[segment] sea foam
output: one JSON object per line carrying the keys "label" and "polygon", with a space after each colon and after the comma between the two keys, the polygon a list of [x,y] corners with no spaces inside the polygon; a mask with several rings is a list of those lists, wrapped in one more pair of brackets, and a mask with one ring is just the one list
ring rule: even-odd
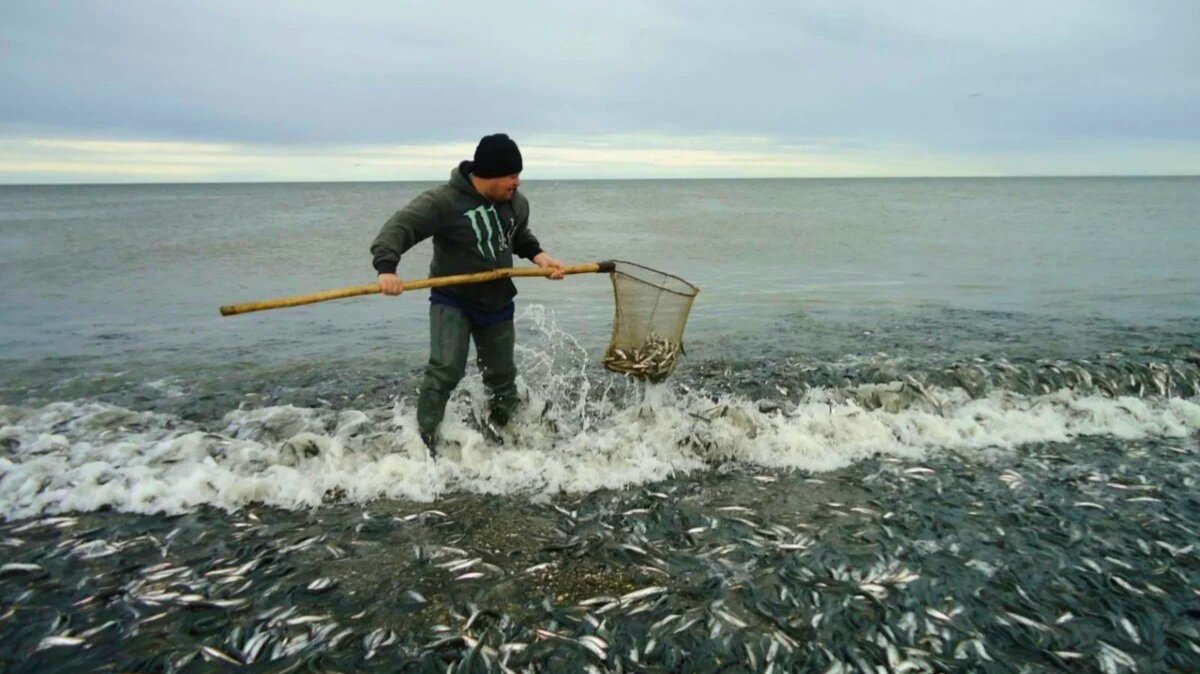
{"label": "sea foam", "polygon": [[630,396],[600,397],[549,413],[535,392],[505,436],[504,444],[491,443],[471,423],[486,397],[476,377],[452,401],[443,430],[445,442],[440,458],[431,461],[416,433],[415,409],[407,400],[379,409],[343,409],[276,406],[230,410],[219,423],[202,425],[169,414],[131,410],[95,401],[59,402],[38,407],[0,407],[0,514],[9,519],[106,507],[141,513],[179,513],[204,505],[233,510],[257,502],[288,509],[316,507],[331,499],[361,502],[384,498],[430,501],[453,491],[538,496],[640,485],[728,463],[754,469],[831,471],[878,454],[916,461],[932,453],[1010,450],[1026,443],[1053,442],[1069,453],[1071,440],[1081,436],[1109,436],[1121,439],[1188,436],[1200,429],[1200,406],[1194,399],[1121,397],[1112,398],[1065,389],[1035,396],[997,390],[977,399],[958,389],[930,388],[906,397],[904,384],[867,385],[841,390],[814,390],[786,405],[656,386],[632,389]]}

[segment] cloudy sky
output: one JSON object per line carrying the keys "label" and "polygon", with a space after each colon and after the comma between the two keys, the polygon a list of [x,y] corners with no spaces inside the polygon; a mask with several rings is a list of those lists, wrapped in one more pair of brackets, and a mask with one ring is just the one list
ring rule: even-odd
{"label": "cloudy sky", "polygon": [[911,0],[806,0],[635,2],[620,1],[272,2],[251,0],[63,2],[3,0],[0,9],[0,183],[439,179],[487,133],[505,130],[522,145],[527,178],[1200,174],[1200,3],[1196,0]]}

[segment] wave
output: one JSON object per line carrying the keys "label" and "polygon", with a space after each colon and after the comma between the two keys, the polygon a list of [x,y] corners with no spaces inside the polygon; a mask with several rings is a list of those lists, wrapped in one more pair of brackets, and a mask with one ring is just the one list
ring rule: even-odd
{"label": "wave", "polygon": [[446,445],[440,458],[430,461],[416,433],[415,408],[407,401],[366,409],[275,405],[229,410],[218,423],[194,422],[165,412],[139,411],[99,401],[63,401],[35,407],[0,406],[0,515],[7,519],[108,508],[139,513],[181,513],[206,505],[232,510],[256,503],[291,509],[316,507],[331,500],[361,502],[384,498],[430,501],[452,491],[545,497],[560,493],[635,486],[724,465],[819,472],[838,469],[878,454],[916,461],[938,452],[983,453],[1038,442],[1066,443],[1086,435],[1127,439],[1188,437],[1200,430],[1200,404],[1191,397],[1114,395],[1066,387],[1039,393],[926,384],[911,377],[885,382],[787,392],[782,398],[718,394],[685,386],[588,386],[585,374],[558,379],[555,387],[527,391],[529,400],[499,445],[488,440],[474,425],[486,397],[478,377],[468,378],[452,400],[443,429]]}
{"label": "wave", "polygon": [[1066,388],[1081,394],[1095,393],[1110,397],[1127,396],[1200,397],[1200,353],[1190,349],[1157,349],[1133,354],[1114,352],[1090,358],[1034,358],[979,357],[941,362],[935,359],[898,356],[885,353],[849,356],[835,361],[813,361],[789,358],[763,359],[746,363],[706,362],[693,367],[694,377],[711,386],[728,386],[741,391],[767,396],[781,384],[799,390],[843,387],[861,384],[900,381],[923,387],[961,388],[975,398],[997,390],[1037,396]]}

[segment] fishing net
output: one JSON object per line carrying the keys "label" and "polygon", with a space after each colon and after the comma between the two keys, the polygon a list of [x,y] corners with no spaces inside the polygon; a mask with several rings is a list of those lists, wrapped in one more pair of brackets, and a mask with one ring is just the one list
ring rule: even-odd
{"label": "fishing net", "polygon": [[602,363],[609,370],[656,382],[663,380],[671,373],[683,351],[682,339],[689,312],[699,288],[678,277],[640,265],[624,261],[614,261],[614,270],[610,273],[615,295],[615,318],[612,338]]}

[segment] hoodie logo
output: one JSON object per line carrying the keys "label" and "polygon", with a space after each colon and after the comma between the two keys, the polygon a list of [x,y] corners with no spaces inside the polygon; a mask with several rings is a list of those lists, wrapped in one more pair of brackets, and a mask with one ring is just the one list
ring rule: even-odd
{"label": "hoodie logo", "polygon": [[477,249],[482,257],[490,261],[495,262],[497,258],[497,253],[506,250],[509,245],[509,240],[501,225],[499,215],[494,205],[480,206],[463,213],[469,220],[476,237]]}

